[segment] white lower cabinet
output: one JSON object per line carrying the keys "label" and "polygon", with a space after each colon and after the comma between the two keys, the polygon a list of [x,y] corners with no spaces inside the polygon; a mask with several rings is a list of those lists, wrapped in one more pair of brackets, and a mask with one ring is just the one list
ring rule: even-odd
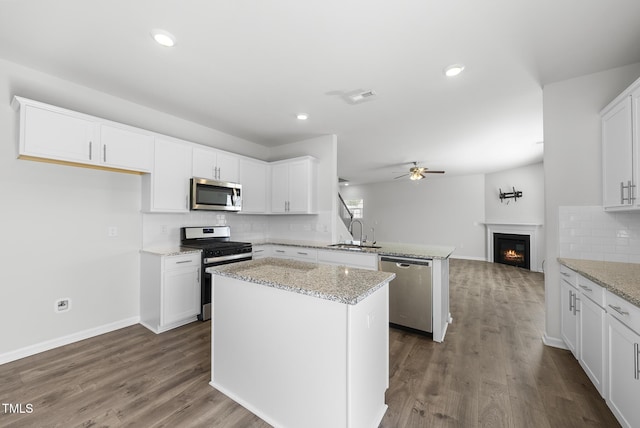
{"label": "white lower cabinet", "polygon": [[200,310],[200,291],[201,257],[200,252],[168,256],[149,253],[141,253],[141,311],[141,324],[148,328],[156,333],[160,333],[196,320]]}
{"label": "white lower cabinet", "polygon": [[369,253],[358,253],[342,251],[328,250],[318,250],[317,255],[317,259],[318,263],[322,263],[334,265],[338,265],[356,268],[372,270],[378,270],[378,255]]}
{"label": "white lower cabinet", "polygon": [[578,305],[578,316],[579,320],[578,327],[578,360],[581,366],[601,395],[606,398],[606,313],[604,309],[603,288],[585,278],[578,276],[578,284],[581,292]]}
{"label": "white lower cabinet", "polygon": [[618,420],[623,427],[640,427],[640,333],[640,309],[607,291],[606,300],[607,304],[608,360],[608,396],[607,403]]}
{"label": "white lower cabinet", "polygon": [[252,252],[253,250],[252,257],[254,259],[260,259],[273,256],[272,255],[272,247],[269,245],[253,245]]}
{"label": "white lower cabinet", "polygon": [[560,281],[560,288],[561,296],[560,300],[561,306],[561,336],[570,351],[577,357],[578,357],[578,311],[577,302],[578,304],[578,291],[573,284],[575,284],[575,273],[561,270],[563,276]]}

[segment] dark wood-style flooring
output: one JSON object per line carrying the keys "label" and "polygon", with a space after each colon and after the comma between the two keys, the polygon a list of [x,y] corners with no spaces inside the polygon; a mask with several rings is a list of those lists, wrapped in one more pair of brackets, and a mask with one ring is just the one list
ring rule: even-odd
{"label": "dark wood-style flooring", "polygon": [[[390,387],[386,395],[389,408],[380,427],[614,427],[619,425],[570,352],[543,346],[541,341],[544,325],[543,275],[507,266],[475,261],[451,260],[450,268],[452,324],[443,344],[433,343],[430,338],[395,329],[390,330]],[[210,323],[198,322],[158,335],[138,325],[59,348],[0,366],[0,403],[32,405],[32,413],[9,413],[0,404],[0,427],[232,427],[269,427],[266,423],[209,386],[210,354]]]}

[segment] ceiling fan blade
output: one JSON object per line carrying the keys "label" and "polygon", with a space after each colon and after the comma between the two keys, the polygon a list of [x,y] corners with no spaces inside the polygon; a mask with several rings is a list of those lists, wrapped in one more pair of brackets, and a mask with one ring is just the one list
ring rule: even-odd
{"label": "ceiling fan blade", "polygon": [[438,171],[426,170],[428,171],[423,171],[423,173],[435,173],[442,174],[446,172],[444,171]]}
{"label": "ceiling fan blade", "polygon": [[396,179],[404,177],[409,175],[411,174],[406,173],[399,176],[393,178]]}

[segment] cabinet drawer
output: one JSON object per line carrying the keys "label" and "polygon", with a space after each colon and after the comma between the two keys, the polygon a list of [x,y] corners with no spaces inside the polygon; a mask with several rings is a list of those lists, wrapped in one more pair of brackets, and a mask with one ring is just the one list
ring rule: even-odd
{"label": "cabinet drawer", "polygon": [[577,285],[577,273],[574,271],[563,265],[560,265],[560,274],[562,279],[574,287],[578,286]]}
{"label": "cabinet drawer", "polygon": [[601,286],[590,280],[586,278],[579,274],[577,277],[578,288],[582,294],[590,299],[601,307],[605,307],[605,289]]}
{"label": "cabinet drawer", "polygon": [[194,253],[192,254],[181,255],[173,256],[169,256],[165,258],[165,270],[170,270],[180,268],[196,266],[200,266],[201,261],[201,257],[200,253]]}
{"label": "cabinet drawer", "polygon": [[363,253],[359,254],[351,252],[332,250],[320,250],[318,253],[318,262],[323,263],[373,270],[378,270],[378,254],[369,254]]}
{"label": "cabinet drawer", "polygon": [[272,252],[274,257],[293,259],[303,261],[312,262],[316,262],[317,258],[317,250],[312,248],[298,247],[274,246]]}
{"label": "cabinet drawer", "polygon": [[606,308],[607,312],[640,335],[640,308],[620,297],[608,291],[605,292]]}

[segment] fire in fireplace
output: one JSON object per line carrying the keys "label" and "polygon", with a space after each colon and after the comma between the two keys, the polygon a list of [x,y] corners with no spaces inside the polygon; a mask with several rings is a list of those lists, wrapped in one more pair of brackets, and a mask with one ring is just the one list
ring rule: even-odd
{"label": "fire in fireplace", "polygon": [[506,234],[494,233],[493,237],[494,241],[494,262],[530,269],[530,235]]}

